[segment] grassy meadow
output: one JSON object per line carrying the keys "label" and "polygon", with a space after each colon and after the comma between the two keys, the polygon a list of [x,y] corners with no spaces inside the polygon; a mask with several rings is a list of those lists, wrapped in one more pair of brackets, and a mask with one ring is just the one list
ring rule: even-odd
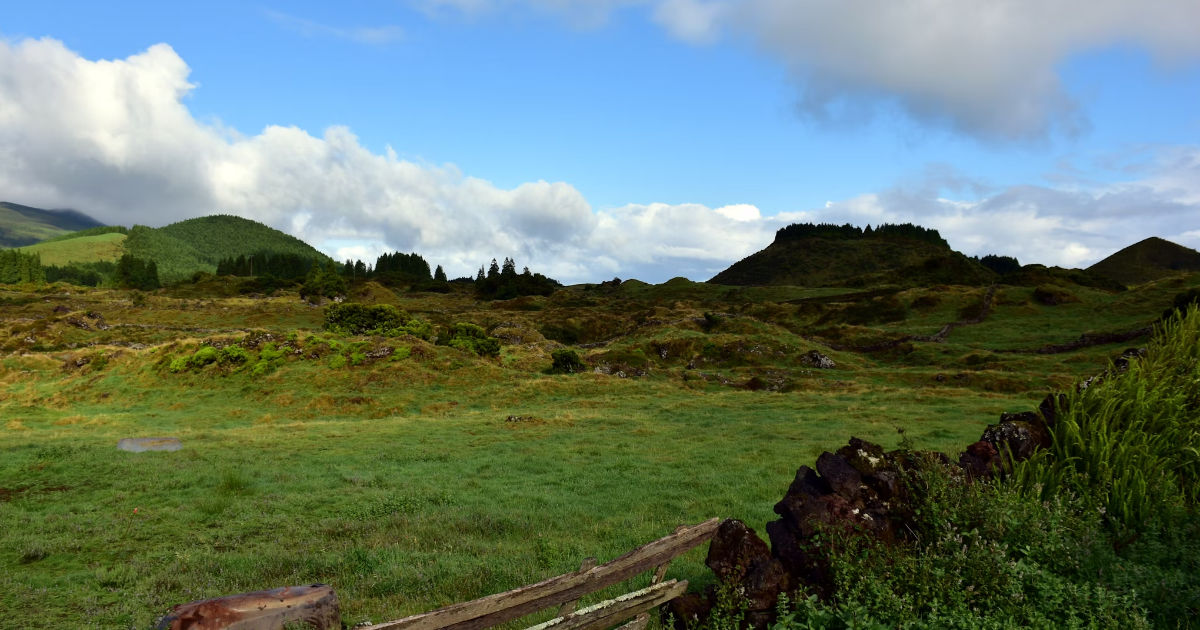
{"label": "grassy meadow", "polygon": [[[716,516],[740,518],[761,532],[798,468],[856,435],[893,449],[903,438],[917,447],[957,453],[1003,412],[1031,410],[1046,394],[1100,371],[1112,355],[1143,340],[1049,355],[1032,352],[1045,344],[1073,341],[1083,333],[1127,330],[1151,323],[1180,291],[1200,286],[1200,275],[1170,277],[1119,294],[1072,286],[1074,300],[1052,307],[1036,302],[1029,287],[1000,287],[984,322],[954,329],[942,343],[913,341],[879,353],[831,349],[932,333],[973,311],[987,289],[968,287],[912,289],[865,297],[851,290],[723,287],[676,280],[657,287],[629,281],[619,287],[569,287],[549,296],[483,303],[466,294],[398,293],[374,284],[356,286],[351,301],[395,305],[442,330],[458,321],[477,324],[502,341],[499,357],[484,357],[413,337],[351,337],[322,331],[323,311],[286,291],[267,297],[186,284],[150,293],[56,287],[0,287],[0,605],[13,628],[147,628],[173,604],[249,590],[318,582],[335,586],[346,623],[379,622],[504,590],[575,569],[587,555],[606,561],[683,525]],[[128,453],[115,449],[119,438],[174,435],[184,443],[179,452]],[[712,582],[701,548],[676,561],[668,575],[700,584]],[[575,348],[589,368],[586,373],[547,375],[552,349]],[[836,369],[816,369],[803,359],[813,349],[834,359]],[[213,362],[192,359],[208,348],[245,348]],[[875,309],[901,314],[875,322]]]}

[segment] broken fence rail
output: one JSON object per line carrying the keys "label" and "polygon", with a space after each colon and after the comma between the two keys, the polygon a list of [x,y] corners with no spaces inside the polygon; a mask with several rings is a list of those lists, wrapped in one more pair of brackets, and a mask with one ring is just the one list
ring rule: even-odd
{"label": "broken fence rail", "polygon": [[[678,527],[674,533],[640,547],[603,565],[596,565],[593,558],[586,559],[579,570],[505,592],[396,620],[368,626],[362,630],[481,630],[557,606],[557,618],[532,627],[528,630],[598,630],[611,627],[635,617],[625,628],[631,629],[645,627],[649,611],[683,594],[689,584],[685,581],[663,580],[668,567],[675,558],[710,540],[717,530],[719,519],[714,518],[696,525]],[[207,600],[177,606],[157,627],[166,630],[274,630],[283,628],[285,623],[302,619],[318,630],[332,630],[339,627],[336,596],[328,586],[314,585],[310,587],[290,587]],[[582,597],[622,582],[651,569],[655,570],[650,586],[579,610],[574,607]],[[306,606],[322,606],[322,615],[305,615]],[[329,596],[315,597],[319,588]],[[246,605],[250,602],[263,602],[264,606]],[[329,613],[328,605],[332,600],[333,614]],[[289,601],[291,594],[302,596]]]}

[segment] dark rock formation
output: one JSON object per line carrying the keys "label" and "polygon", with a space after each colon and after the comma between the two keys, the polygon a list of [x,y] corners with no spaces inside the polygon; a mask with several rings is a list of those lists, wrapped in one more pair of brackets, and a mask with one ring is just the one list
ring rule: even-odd
{"label": "dark rock formation", "polygon": [[831,369],[836,368],[836,364],[832,359],[827,356],[822,354],[816,350],[811,350],[802,357],[801,361],[807,365],[820,369]]}
{"label": "dark rock formation", "polygon": [[[751,627],[767,627],[772,621],[778,595],[799,590],[825,598],[834,594],[835,585],[831,568],[831,553],[850,536],[867,536],[886,545],[909,540],[917,529],[915,513],[918,484],[910,484],[911,473],[923,465],[939,465],[965,481],[990,478],[1010,470],[1011,460],[1023,460],[1050,444],[1049,427],[1066,401],[1052,395],[1042,402],[1039,412],[1003,413],[998,423],[988,426],[980,440],[968,446],[955,463],[941,453],[900,450],[885,452],[880,446],[854,437],[839,450],[819,455],[814,468],[801,465],[785,495],[773,508],[780,518],[765,525],[770,547],[742,522],[730,519],[722,523],[711,543],[707,563],[722,583],[740,595],[745,605],[743,621]],[[690,593],[669,603],[678,629],[705,619],[717,602],[717,589],[711,587],[706,593]]]}

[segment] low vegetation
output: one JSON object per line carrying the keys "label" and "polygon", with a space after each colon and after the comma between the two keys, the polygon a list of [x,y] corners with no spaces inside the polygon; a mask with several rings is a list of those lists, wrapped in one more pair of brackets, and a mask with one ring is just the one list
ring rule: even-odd
{"label": "low vegetation", "polygon": [[[891,447],[958,453],[1002,413],[1034,409],[1049,391],[1063,391],[1053,447],[992,482],[959,483],[936,458],[914,463],[908,482],[920,500],[912,540],[898,546],[831,534],[836,588],[823,599],[802,590],[779,602],[779,628],[910,627],[1189,627],[1200,609],[1196,413],[1200,275],[1179,273],[1126,288],[1072,272],[1027,266],[1005,271],[941,251],[903,267],[948,281],[924,285],[894,282],[894,270],[837,286],[743,286],[673,280],[656,286],[632,280],[566,287],[507,261],[451,281],[415,254],[391,254],[374,265],[317,261],[302,275],[235,275],[303,257],[254,251],[218,251],[212,269],[169,281],[157,261],[162,288],[117,288],[112,268],[74,267],[103,277],[99,287],[33,282],[0,285],[0,607],[13,627],[148,627],[174,603],[269,587],[324,581],[337,589],[346,626],[390,619],[493,593],[577,569],[582,558],[611,559],[676,527],[717,516],[764,524],[800,467],[855,436]],[[700,549],[672,564],[670,576],[717,588]],[[182,451],[130,453],[115,449],[121,437],[178,436]],[[736,593],[726,593],[713,627],[732,629],[741,615]],[[842,238],[843,243],[891,242],[866,234]],[[1066,291],[1071,299],[1044,300],[1042,288]],[[1131,347],[1147,347],[1116,363],[1109,361]],[[953,282],[956,268],[981,281]],[[928,234],[911,242],[940,248]]]}

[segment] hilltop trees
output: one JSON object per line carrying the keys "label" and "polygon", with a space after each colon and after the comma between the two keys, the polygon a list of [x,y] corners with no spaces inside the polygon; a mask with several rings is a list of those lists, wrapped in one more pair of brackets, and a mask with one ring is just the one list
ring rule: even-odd
{"label": "hilltop trees", "polygon": [[517,274],[514,260],[506,257],[502,266],[493,258],[485,277],[482,266],[475,282],[475,291],[477,296],[484,299],[503,300],[528,295],[549,295],[562,284],[541,274],[533,273],[526,267],[522,273]]}
{"label": "hilltop trees", "polygon": [[783,242],[811,238],[818,238],[830,240],[850,240],[868,238],[884,239],[895,238],[903,238],[931,243],[937,245],[948,247],[948,244],[935,229],[926,228],[909,223],[899,224],[881,224],[873,228],[869,225],[864,229],[847,223],[843,225],[829,224],[797,223],[780,228],[776,234],[775,242]]}
{"label": "hilltop trees", "polygon": [[114,274],[114,280],[117,287],[144,290],[154,290],[161,287],[157,265],[154,260],[144,260],[125,253],[117,262]]}
{"label": "hilltop trees", "polygon": [[36,254],[26,254],[14,249],[0,251],[0,283],[12,284],[17,283],[40,283],[45,281],[45,273],[40,262],[40,257]]}

